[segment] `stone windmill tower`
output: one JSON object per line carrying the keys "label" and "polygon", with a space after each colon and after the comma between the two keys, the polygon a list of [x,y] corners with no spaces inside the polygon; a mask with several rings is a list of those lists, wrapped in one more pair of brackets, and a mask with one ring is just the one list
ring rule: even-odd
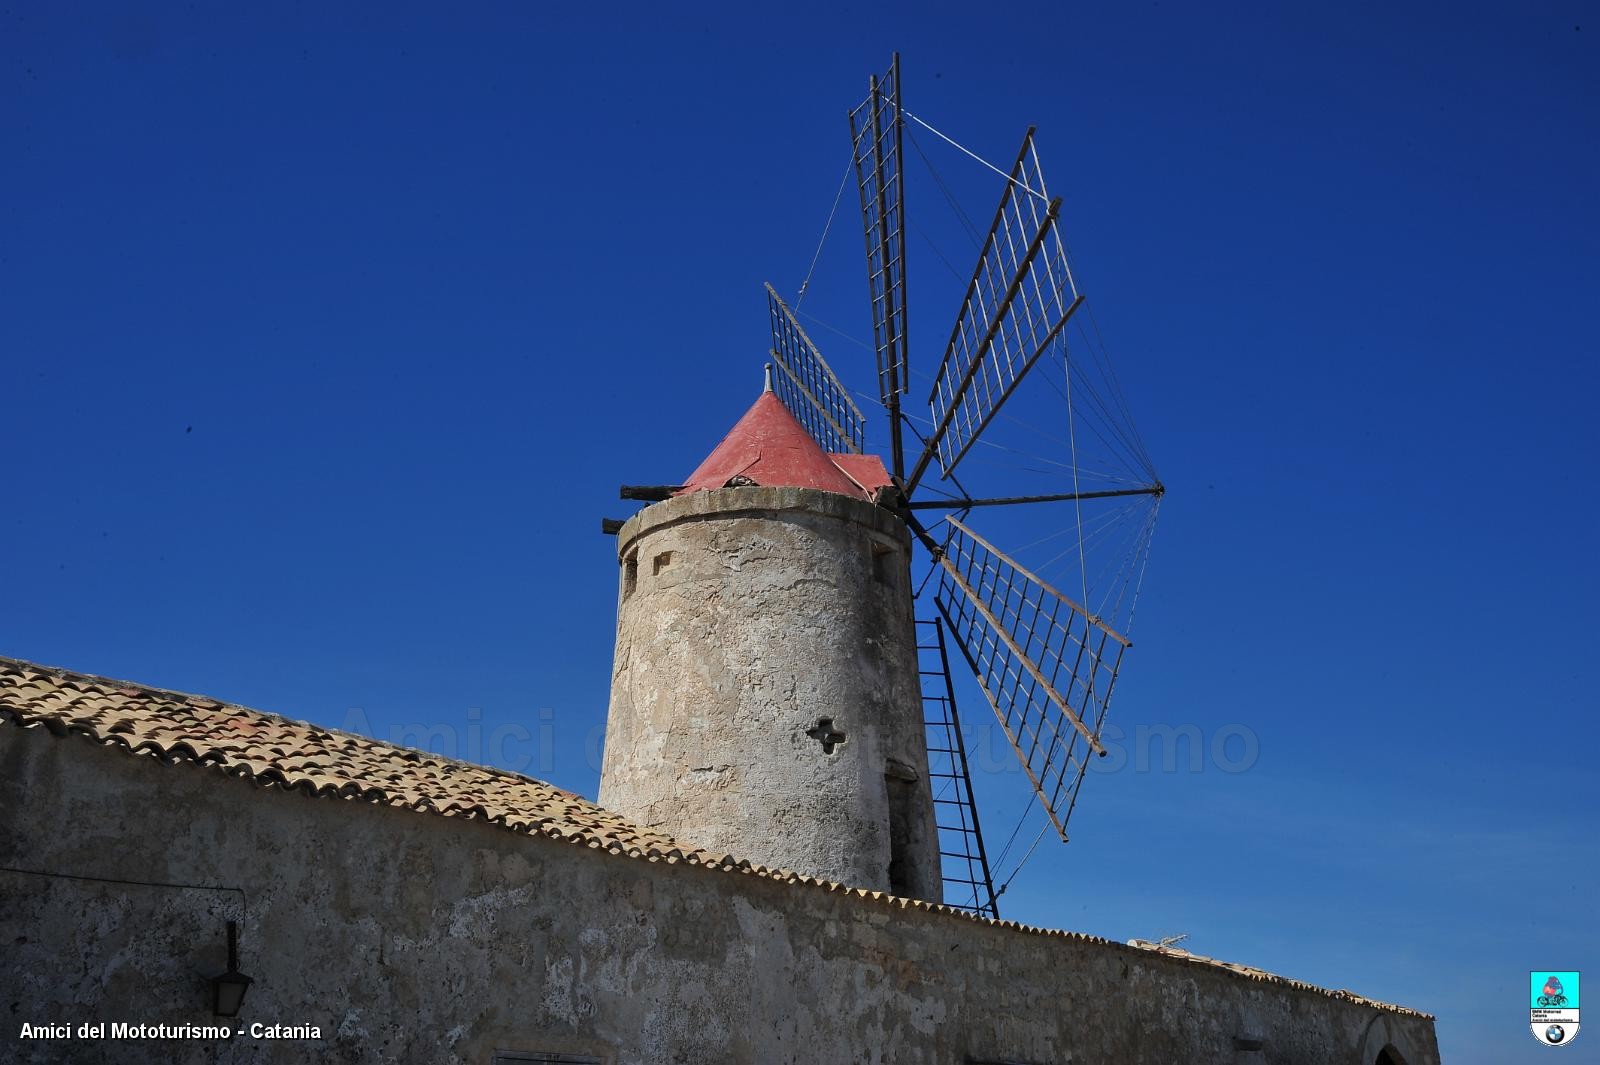
{"label": "stone windmill tower", "polygon": [[599,800],[601,805],[691,844],[837,882],[938,901],[942,892],[939,847],[929,780],[910,580],[910,535],[903,520],[884,504],[893,481],[877,456],[825,453],[769,387],[683,485],[628,520],[618,531],[620,582],[616,651]]}
{"label": "stone windmill tower", "polygon": [[[865,417],[781,296],[767,285],[776,381],[683,486],[623,490],[623,497],[655,501],[631,520],[603,523],[618,536],[621,579],[617,652],[600,801],[616,811],[703,847],[851,884],[945,902],[987,916],[1035,848],[1022,846],[999,876],[1030,811],[1025,809],[991,865],[979,825],[947,648],[969,669],[1049,822],[1063,842],[1092,758],[1108,753],[1100,737],[1124,660],[1159,505],[1165,493],[1085,304],[1061,231],[1062,197],[1049,195],[1030,126],[1009,173],[1000,200],[943,352],[933,366],[926,418],[904,406],[912,375],[908,334],[903,146],[908,119],[950,141],[902,108],[898,56],[849,117],[866,255],[878,390],[886,420],[887,462],[865,453]],[[1025,561],[979,531],[971,512],[1016,507],[1040,515]],[[962,464],[983,445],[1008,460],[994,482],[1005,494],[969,494]]]}

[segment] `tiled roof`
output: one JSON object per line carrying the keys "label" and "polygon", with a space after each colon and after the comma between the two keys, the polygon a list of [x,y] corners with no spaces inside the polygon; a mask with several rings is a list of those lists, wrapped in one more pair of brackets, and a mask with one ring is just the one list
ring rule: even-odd
{"label": "tiled roof", "polygon": [[464,762],[223,702],[217,699],[162,690],[0,657],[0,722],[42,727],[57,735],[77,734],[166,761],[212,766],[262,785],[302,791],[309,795],[356,799],[447,816],[486,820],[518,831],[576,841],[592,846],[713,862],[712,856],[635,825],[574,794],[519,774]]}
{"label": "tiled roof", "polygon": [[[801,884],[887,905],[942,913],[1033,934],[1066,938],[1144,953],[1149,945],[1127,945],[1088,935],[981,918],[951,907],[846,886],[767,867],[728,855],[718,856],[640,827],[572,793],[519,774],[460,761],[207,698],[0,657],[0,727],[42,728],[60,737],[78,736],[171,764],[188,763],[247,778],[257,785],[295,790],[313,796],[374,802],[436,815],[482,820],[530,835],[538,835],[651,862],[698,865]],[[1259,980],[1425,1018],[1414,1010],[1366,999],[1347,991],[1331,991],[1255,969],[1167,949],[1154,952]]]}

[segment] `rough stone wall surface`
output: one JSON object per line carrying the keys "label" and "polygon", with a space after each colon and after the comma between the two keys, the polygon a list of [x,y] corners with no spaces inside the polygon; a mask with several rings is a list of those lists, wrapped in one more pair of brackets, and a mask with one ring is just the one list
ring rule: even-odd
{"label": "rough stone wall surface", "polygon": [[865,501],[809,489],[745,487],[690,494],[651,506],[627,523],[619,535],[619,623],[599,803],[635,821],[706,849],[855,886],[940,901],[942,884],[927,762],[909,574],[909,535],[900,519]]}
{"label": "rough stone wall surface", "polygon": [[[0,872],[0,1062],[252,1065],[313,1061],[384,1064],[491,1065],[496,1050],[588,1053],[611,1065],[678,1063],[1150,1063],[1244,1062],[1369,1065],[1390,1045],[1411,1065],[1437,1062],[1432,1021],[1114,944],[1031,932],[738,873],[646,861],[455,819],[271,789],[186,764],[170,765],[72,737],[0,726],[0,864],[65,874],[240,888],[243,892],[137,887]],[[319,1026],[321,1040],[21,1042],[21,1023],[217,1023],[207,1008],[207,978],[225,968],[225,920],[241,920],[241,968],[254,979],[239,1022]],[[1261,1039],[1261,1051],[1238,1051],[1238,1037]]]}

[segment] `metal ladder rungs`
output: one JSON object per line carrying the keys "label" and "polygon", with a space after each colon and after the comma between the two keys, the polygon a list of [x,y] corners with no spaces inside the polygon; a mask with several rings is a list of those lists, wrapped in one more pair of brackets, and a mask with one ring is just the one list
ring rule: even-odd
{"label": "metal ladder rungs", "polygon": [[981,834],[961,734],[945,645],[943,624],[938,618],[916,621],[920,637],[926,632],[929,641],[917,641],[920,677],[941,679],[921,682],[930,782],[952,782],[955,787],[943,786],[953,797],[933,797],[944,883],[963,886],[971,902],[951,901],[946,904],[984,916],[999,917]]}

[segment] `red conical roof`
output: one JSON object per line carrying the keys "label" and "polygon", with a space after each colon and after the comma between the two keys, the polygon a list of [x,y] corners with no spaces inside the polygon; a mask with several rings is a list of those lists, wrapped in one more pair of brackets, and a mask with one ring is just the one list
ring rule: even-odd
{"label": "red conical roof", "polygon": [[[880,460],[872,456],[829,456],[772,392],[765,391],[686,481],[682,493],[720,489],[739,476],[756,485],[812,488],[862,498],[872,498],[874,490],[891,482]],[[847,474],[835,458],[849,458],[853,474]]]}

